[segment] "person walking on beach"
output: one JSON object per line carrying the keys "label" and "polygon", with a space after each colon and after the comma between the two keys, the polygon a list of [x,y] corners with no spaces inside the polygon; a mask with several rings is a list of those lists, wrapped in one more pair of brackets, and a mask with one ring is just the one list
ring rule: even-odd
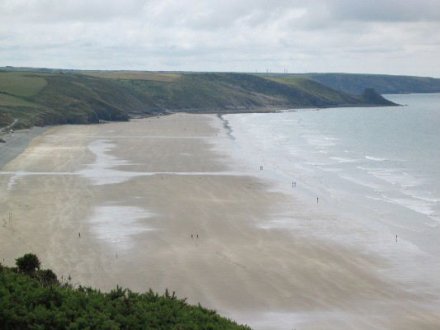
{"label": "person walking on beach", "polygon": [[398,235],[396,233],[396,244],[398,240]]}
{"label": "person walking on beach", "polygon": [[316,201],[318,205],[319,202],[319,197],[316,197]]}

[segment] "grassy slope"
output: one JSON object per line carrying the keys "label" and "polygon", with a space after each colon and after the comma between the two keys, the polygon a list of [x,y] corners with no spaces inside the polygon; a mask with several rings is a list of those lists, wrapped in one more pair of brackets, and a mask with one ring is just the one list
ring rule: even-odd
{"label": "grassy slope", "polygon": [[440,79],[425,77],[402,76],[384,75],[358,74],[348,74],[327,73],[323,74],[305,74],[300,76],[312,79],[320,83],[335,89],[351,94],[360,94],[367,88],[372,88],[381,94],[417,93],[425,93],[440,92]]}
{"label": "grassy slope", "polygon": [[[113,81],[74,74],[65,74],[25,73],[21,72],[7,73],[0,72],[0,114],[3,114],[3,118],[19,118],[19,126],[24,126],[72,123],[87,123],[96,122],[100,119],[105,120],[128,120],[127,111],[144,107],[141,101],[124,91],[122,87]],[[6,123],[0,122],[0,127]]]}
{"label": "grassy slope", "polygon": [[[146,73],[136,75],[137,79],[133,79],[134,73],[118,72],[103,72],[98,75],[109,79],[115,79],[128,88],[134,90],[148,100],[152,101],[157,109],[202,111],[211,110],[241,110],[271,107],[326,106],[337,104],[354,103],[359,102],[354,98],[346,97],[336,91],[326,99],[314,94],[321,88],[328,90],[330,89],[310,81],[315,86],[315,90],[311,92],[306,92],[307,87],[299,88],[300,82],[296,85],[287,84],[283,81],[277,81],[246,74],[216,73],[188,73],[182,74]],[[306,78],[300,81],[305,82]]]}
{"label": "grassy slope", "polygon": [[121,80],[140,80],[155,81],[170,82],[175,81],[183,75],[179,73],[167,72],[157,72],[135,71],[122,71],[124,70],[116,71],[95,71],[91,70],[89,71],[81,71],[82,74],[96,77],[101,78]]}
{"label": "grassy slope", "polygon": [[275,81],[282,82],[288,84],[297,88],[307,95],[313,95],[321,100],[322,103],[327,103],[336,105],[340,105],[357,103],[359,100],[355,96],[340,92],[309,79],[300,77],[288,76],[284,76],[282,77],[275,77],[269,78]]}
{"label": "grassy slope", "polygon": [[36,275],[26,275],[0,265],[0,329],[6,329],[109,329],[237,329],[248,329],[218,315],[216,312],[197,306],[188,305],[185,301],[167,293],[160,295],[150,292],[139,294],[118,288],[108,293],[102,293],[96,290],[81,287],[76,289],[68,285],[59,284],[56,280],[49,282]]}
{"label": "grassy slope", "polygon": [[15,118],[19,119],[18,126],[23,126],[74,123],[93,123],[102,120],[126,120],[131,116],[152,115],[166,111],[218,112],[251,111],[278,108],[309,107],[323,107],[343,105],[377,104],[378,99],[368,100],[336,91],[307,79],[291,77],[287,79],[269,78],[247,74],[217,73],[178,73],[115,71],[77,71],[37,70],[25,71],[21,70],[9,71],[0,72],[0,127],[8,124]]}
{"label": "grassy slope", "polygon": [[25,97],[31,96],[37,94],[41,89],[45,87],[47,83],[44,76],[38,76],[28,73],[16,72],[1,72],[0,85],[0,91],[3,93]]}

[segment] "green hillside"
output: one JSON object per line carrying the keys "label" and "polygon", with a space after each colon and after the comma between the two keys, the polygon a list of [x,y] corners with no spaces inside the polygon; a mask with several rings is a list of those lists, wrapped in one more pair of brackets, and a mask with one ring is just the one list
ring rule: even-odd
{"label": "green hillside", "polygon": [[419,93],[436,93],[440,92],[440,79],[425,77],[404,76],[390,75],[356,74],[324,73],[322,74],[305,74],[300,76],[310,79],[334,89],[342,91],[351,94],[360,94],[367,88],[372,88],[381,94]]}
{"label": "green hillside", "polygon": [[15,127],[28,127],[33,125],[74,124],[96,123],[102,121],[127,120],[132,117],[179,111],[196,112],[238,112],[269,111],[277,109],[308,107],[321,107],[359,105],[389,105],[384,100],[368,99],[339,92],[309,79],[301,77],[264,77],[250,74],[228,73],[189,73],[122,71],[83,71],[36,69],[22,69],[4,68],[0,73],[0,127],[5,126],[18,119]]}
{"label": "green hillside", "polygon": [[277,77],[271,77],[272,80],[283,83],[287,84],[301,91],[305,95],[312,97],[318,98],[323,103],[327,103],[337,105],[349,104],[353,104],[359,102],[359,100],[356,96],[341,92],[316,82],[310,79],[299,77],[284,75]]}
{"label": "green hillside", "polygon": [[164,295],[159,295],[151,291],[140,294],[118,287],[110,292],[105,293],[89,288],[82,287],[74,288],[68,283],[60,283],[54,273],[50,270],[39,270],[39,259],[34,255],[28,254],[16,260],[18,268],[11,268],[0,265],[0,328],[6,330],[49,329],[125,329],[129,330],[152,329],[250,329],[220,316],[214,311],[206,309],[200,306],[193,306],[166,291]]}

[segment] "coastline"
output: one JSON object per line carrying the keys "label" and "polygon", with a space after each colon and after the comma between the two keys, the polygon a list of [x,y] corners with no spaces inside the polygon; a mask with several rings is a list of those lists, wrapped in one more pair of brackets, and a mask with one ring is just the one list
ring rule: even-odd
{"label": "coastline", "polygon": [[[435,324],[439,319],[412,303],[424,299],[380,275],[387,261],[346,246],[299,235],[277,228],[263,229],[260,225],[277,218],[279,214],[299,220],[305,225],[318,215],[305,210],[299,202],[282,193],[274,191],[267,180],[256,176],[242,168],[216,146],[217,141],[230,139],[220,120],[214,115],[175,114],[166,116],[103,125],[55,127],[45,132],[22,153],[2,168],[0,201],[8,207],[1,211],[0,217],[5,220],[9,211],[13,213],[13,221],[0,228],[0,250],[4,251],[7,264],[12,264],[14,258],[26,252],[36,252],[44,264],[65,278],[71,276],[74,284],[90,285],[107,291],[117,284],[142,292],[151,287],[158,292],[167,288],[194,303],[200,303],[240,322],[245,322],[258,329],[278,329],[296,326],[311,329],[325,326],[335,328],[354,326],[359,329],[378,327],[414,328],[426,321]],[[410,314],[415,307],[418,317]]]}
{"label": "coastline", "polygon": [[25,129],[17,130],[12,133],[4,133],[2,137],[5,141],[5,143],[0,143],[0,169],[13,159],[18,156],[26,149],[33,139],[46,131],[49,127],[33,127],[29,129]]}

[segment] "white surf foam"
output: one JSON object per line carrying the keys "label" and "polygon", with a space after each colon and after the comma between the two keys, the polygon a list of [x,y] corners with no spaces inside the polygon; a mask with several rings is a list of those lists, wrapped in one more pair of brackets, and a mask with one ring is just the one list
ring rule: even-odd
{"label": "white surf foam", "polygon": [[338,163],[352,163],[359,162],[359,160],[358,159],[348,158],[333,156],[329,158],[333,160],[334,160]]}
{"label": "white surf foam", "polygon": [[335,146],[338,140],[338,139],[333,137],[315,134],[304,134],[302,137],[312,146],[323,148],[321,147],[328,147]]}
{"label": "white surf foam", "polygon": [[401,169],[393,168],[371,168],[359,166],[358,169],[364,170],[375,177],[393,185],[397,185],[403,188],[415,187],[422,184],[425,181],[421,178],[416,177],[406,172]]}
{"label": "white surf foam", "polygon": [[366,154],[365,159],[377,162],[381,162],[386,161],[388,160],[385,158],[376,157],[367,155]]}

